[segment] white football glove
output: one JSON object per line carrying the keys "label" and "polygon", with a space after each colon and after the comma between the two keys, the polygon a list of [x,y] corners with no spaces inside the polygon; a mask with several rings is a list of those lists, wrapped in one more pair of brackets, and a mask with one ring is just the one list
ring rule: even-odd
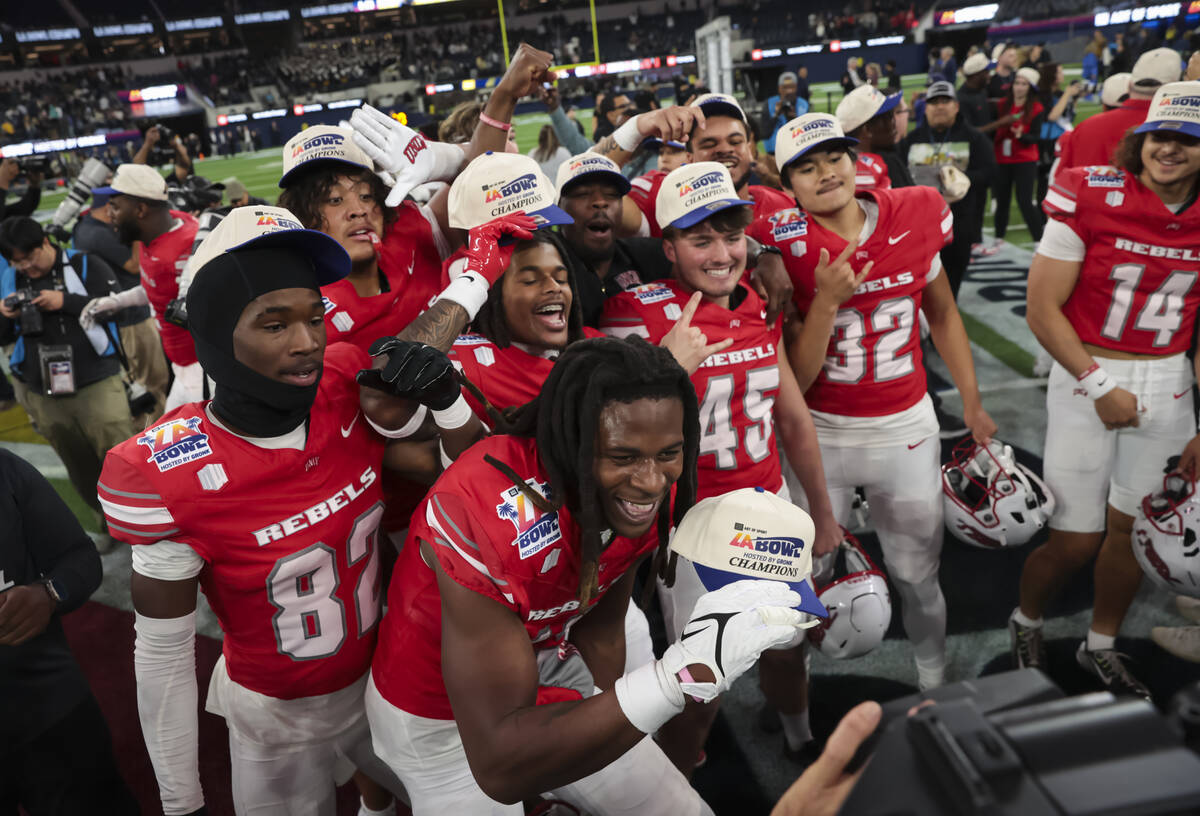
{"label": "white football glove", "polygon": [[386,200],[386,206],[394,207],[399,205],[411,189],[434,178],[437,163],[434,152],[421,134],[371,106],[365,104],[352,113],[350,120],[354,141],[372,160],[378,170],[391,176],[395,182]]}
{"label": "white football glove", "polygon": [[[685,694],[708,703],[730,688],[733,682],[755,663],[762,651],[789,643],[803,625],[806,616],[794,607],[802,602],[800,595],[781,582],[765,580],[741,580],[701,596],[678,641],[669,647],[660,660],[645,665],[618,679],[614,689],[623,712],[634,726],[646,733],[653,733],[684,708]],[[704,665],[712,672],[716,682],[684,681],[678,675],[686,666]]]}
{"label": "white football glove", "polygon": [[142,286],[135,286],[130,289],[108,296],[93,299],[86,304],[79,317],[80,326],[86,331],[92,329],[98,320],[102,322],[113,319],[117,311],[133,306],[148,305],[148,298]]}

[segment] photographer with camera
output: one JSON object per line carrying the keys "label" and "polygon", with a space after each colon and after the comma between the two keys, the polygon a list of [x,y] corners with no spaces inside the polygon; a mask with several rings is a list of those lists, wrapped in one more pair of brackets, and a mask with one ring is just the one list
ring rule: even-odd
{"label": "photographer with camera", "polygon": [[151,165],[157,167],[173,161],[174,165],[173,172],[166,175],[168,181],[172,176],[179,182],[185,181],[193,172],[193,165],[186,147],[182,140],[168,127],[160,123],[147,129],[144,136],[144,142],[132,159],[133,164]]}
{"label": "photographer with camera", "polygon": [[96,325],[85,331],[78,318],[91,300],[117,292],[116,277],[109,265],[95,255],[57,248],[34,219],[20,215],[0,222],[0,252],[10,265],[0,273],[0,345],[14,344],[9,361],[18,398],[40,434],[45,437],[62,460],[71,481],[81,498],[103,518],[95,488],[106,452],[133,434],[132,420],[121,375],[116,327],[110,323]]}
{"label": "photographer with camera", "polygon": [[[145,427],[163,414],[169,377],[167,360],[162,349],[162,344],[148,305],[134,305],[116,312],[115,320],[126,359],[130,380],[141,384],[153,397],[153,403],[148,411],[135,417],[135,427]],[[140,286],[140,242],[135,241],[132,246],[124,244],[119,240],[107,196],[98,194],[93,196],[92,207],[79,218],[72,233],[72,245],[77,249],[103,258],[113,269],[121,292]],[[86,329],[92,318],[86,309],[82,320]]]}
{"label": "photographer with camera", "polygon": [[790,120],[809,111],[809,101],[798,94],[799,82],[796,73],[785,71],[778,77],[778,93],[768,98],[763,114],[761,132],[763,134],[765,150],[770,154],[774,153],[776,131]]}
{"label": "photographer with camera", "polygon": [[[23,215],[31,215],[38,207],[41,197],[41,183],[45,174],[36,163],[23,168],[16,159],[6,158],[0,161],[0,221],[10,216]],[[26,177],[29,187],[22,197],[11,205],[4,202],[12,185],[22,174]]]}

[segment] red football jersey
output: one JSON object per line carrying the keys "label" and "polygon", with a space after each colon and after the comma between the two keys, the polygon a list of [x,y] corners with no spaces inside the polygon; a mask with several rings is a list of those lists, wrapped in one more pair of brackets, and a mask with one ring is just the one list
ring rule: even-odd
{"label": "red football jersey", "polygon": [[163,320],[167,305],[179,295],[179,277],[189,259],[199,223],[196,218],[182,211],[171,210],[170,214],[176,220],[172,228],[143,246],[140,254],[141,282],[149,300],[167,357],[173,363],[184,366],[197,362],[193,340],[187,330]]}
{"label": "red football jersey", "polygon": [[872,153],[862,152],[857,155],[855,183],[857,191],[891,188],[891,183],[887,167],[882,157]]}
{"label": "red football jersey", "polygon": [[[539,354],[511,344],[502,350],[486,337],[473,333],[458,336],[448,355],[462,373],[479,389],[490,404],[498,410],[527,403],[537,396],[557,357]],[[492,423],[483,405],[465,388],[464,395],[476,415],[490,427]],[[590,327],[584,327],[584,337],[602,337],[603,333]]]}
{"label": "red football jersey", "polygon": [[1186,352],[1191,346],[1200,294],[1197,278],[1200,274],[1200,209],[1193,205],[1177,215],[1168,210],[1159,197],[1132,176],[1115,167],[1097,166],[1064,169],[1056,175],[1043,204],[1047,215],[1068,225],[1083,241],[1086,251],[1077,283],[1062,310],[1083,342],[1134,354],[1167,355]]}
{"label": "red football jersey", "polygon": [[[778,348],[781,337],[780,322],[768,327],[765,320],[765,302],[743,282],[744,298],[734,311],[703,300],[690,323],[711,339],[733,338],[732,346],[706,359],[691,377],[699,402],[700,438],[698,468],[698,498],[702,499],[745,487],[760,487],[777,492],[782,482],[779,456],[774,436],[773,407],[779,389]],[[634,333],[658,344],[677,321],[692,294],[675,280],[661,280],[619,294],[606,301],[600,327],[608,333],[623,337]]]}
{"label": "red football jersey", "polygon": [[1010,109],[1009,101],[1005,99],[997,106],[997,117],[1001,118],[1010,113],[1017,117],[1017,121],[996,129],[994,135],[994,146],[997,164],[1036,162],[1039,157],[1039,148],[1036,141],[1031,143],[1022,142],[1012,128],[1016,125],[1020,125],[1024,136],[1028,135],[1031,122],[1044,110],[1040,102],[1034,100],[1027,118],[1025,106]]}
{"label": "red football jersey", "polygon": [[[649,225],[651,237],[661,237],[662,233],[656,218],[656,199],[663,180],[668,173],[660,170],[654,170],[630,181],[632,185],[629,195],[645,215]],[[778,210],[793,206],[795,202],[790,196],[778,190],[760,185],[748,185],[743,195],[754,201],[754,224],[746,230],[749,237],[758,238],[754,231],[760,219],[765,219]]]}
{"label": "red football jersey", "polygon": [[[852,416],[881,416],[901,412],[918,402],[926,392],[926,379],[920,350],[918,313],[924,287],[940,250],[952,237],[953,216],[939,193],[931,187],[915,186],[857,194],[875,201],[880,209],[875,229],[850,262],[857,269],[874,259],[871,275],[838,310],[823,369],[805,394],[809,408],[827,413]],[[780,248],[794,287],[794,300],[802,316],[808,313],[815,293],[814,273],[823,247],[833,259],[844,250],[848,242],[799,211],[782,240],[772,241]]]}
{"label": "red football jersey", "polygon": [[[435,575],[419,554],[421,541],[427,543],[449,578],[511,610],[523,621],[534,649],[556,648],[566,637],[570,626],[586,612],[578,604],[580,554],[579,527],[567,509],[542,514],[505,474],[483,460],[486,453],[509,466],[540,494],[546,497],[550,484],[537,455],[535,440],[500,435],[486,438],[469,449],[442,474],[415,515],[389,587],[388,605],[373,666],[373,678],[384,699],[410,713],[434,719],[454,719],[441,672],[441,604]],[[654,529],[637,540],[618,537],[602,549],[599,564],[600,592],[591,603],[596,604],[610,586],[658,544]]]}
{"label": "red football jersey", "polygon": [[148,544],[165,539],[189,545],[206,561],[199,582],[224,631],[223,651],[231,679],[271,698],[289,699],[330,693],[351,684],[367,669],[373,652],[380,612],[380,569],[375,534],[383,509],[380,479],[384,442],[361,415],[355,373],[368,364],[366,354],[345,343],[328,349],[318,392],[310,414],[305,449],[265,449],[220,428],[207,417],[206,403],[189,403],[168,414],[153,427],[109,450],[98,487],[111,535],[133,545]]}
{"label": "red football jersey", "polygon": [[442,289],[441,276],[442,262],[432,231],[432,226],[416,204],[407,200],[397,209],[398,219],[385,231],[380,248],[379,268],[387,279],[390,291],[364,298],[358,294],[350,281],[344,279],[320,288],[326,307],[325,321],[328,343],[349,342],[366,351],[376,339],[396,335],[429,306]]}

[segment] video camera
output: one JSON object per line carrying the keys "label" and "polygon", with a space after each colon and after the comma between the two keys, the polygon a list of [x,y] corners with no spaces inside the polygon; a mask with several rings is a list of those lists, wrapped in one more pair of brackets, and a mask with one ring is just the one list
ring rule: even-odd
{"label": "video camera", "polygon": [[172,208],[193,214],[197,214],[221,202],[224,194],[224,185],[220,183],[214,183],[203,177],[192,175],[182,182],[172,181],[168,183],[167,195]]}
{"label": "video camera", "polygon": [[[1186,688],[1176,699],[1172,720],[1162,717],[1149,702],[1101,692],[1068,698],[1037,669],[1024,669],[947,686],[887,703],[880,726],[851,762],[852,769],[870,756],[869,764],[839,811],[840,816],[1018,816],[1159,816],[1200,813],[1200,760],[1195,751],[1198,687]],[[926,699],[937,702],[907,717],[907,711]]]}
{"label": "video camera", "polygon": [[22,287],[2,300],[6,309],[19,312],[17,319],[20,323],[20,336],[34,336],[42,334],[44,328],[42,316],[38,307],[32,303],[37,294],[29,287]]}
{"label": "video camera", "polygon": [[47,231],[59,241],[68,241],[70,237],[66,227],[75,218],[91,195],[91,190],[104,184],[111,172],[106,165],[94,158],[88,158],[79,174],[70,184],[66,197],[57,208]]}
{"label": "video camera", "polygon": [[1087,96],[1095,94],[1099,86],[1095,81],[1078,79],[1070,83],[1073,85],[1083,85],[1082,95]]}
{"label": "video camera", "polygon": [[40,175],[44,177],[50,174],[52,167],[52,162],[49,156],[41,155],[24,157],[18,160],[18,165],[22,174],[27,176],[31,173]]}

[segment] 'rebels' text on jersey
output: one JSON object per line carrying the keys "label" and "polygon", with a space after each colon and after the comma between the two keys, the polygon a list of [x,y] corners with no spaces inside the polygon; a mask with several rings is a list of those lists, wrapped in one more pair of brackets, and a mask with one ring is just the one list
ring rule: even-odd
{"label": "'rebels' text on jersey", "polygon": [[[690,323],[711,338],[734,338],[734,343],[724,351],[710,356],[691,377],[698,398],[701,432],[700,443],[698,499],[749,486],[758,486],[777,492],[783,481],[774,430],[773,407],[779,388],[778,349],[782,337],[779,323],[769,328],[765,320],[765,305],[759,296],[743,283],[744,298],[734,311],[703,300]],[[614,296],[607,301],[600,325],[606,333],[621,337],[637,334],[656,344],[668,333],[692,295],[674,280],[651,283]]]}
{"label": "'rebels' text on jersey", "polygon": [[[947,205],[935,189],[921,186],[858,193],[879,206],[875,228],[850,261],[857,270],[872,259],[875,263],[870,275],[838,311],[822,371],[804,396],[811,409],[831,414],[870,417],[898,413],[916,404],[927,391],[920,349],[918,312],[924,287],[940,270],[939,252],[952,238],[953,218]],[[848,242],[807,216],[805,233],[770,241],[780,249],[794,286],[794,302],[802,315],[807,314],[816,290],[814,274],[822,248],[833,258],[844,250]]]}
{"label": "'rebels' text on jersey", "polygon": [[1134,177],[1114,167],[1093,166],[1065,169],[1056,175],[1043,204],[1046,214],[1070,227],[1082,240],[1087,249],[1076,285],[1062,310],[1084,343],[1135,354],[1166,355],[1186,352],[1191,347],[1200,295],[1197,279],[1200,274],[1200,210],[1193,206],[1178,215],[1170,211],[1157,196]]}
{"label": "'rebels' text on jersey", "polygon": [[[420,554],[422,542],[432,550],[442,570],[453,580],[511,610],[523,622],[534,649],[556,648],[567,636],[570,626],[584,614],[578,602],[581,554],[578,525],[567,508],[544,514],[499,470],[484,460],[485,454],[505,463],[539,494],[549,497],[549,481],[537,456],[536,440],[500,435],[486,438],[469,449],[442,474],[415,516],[388,590],[388,605],[373,666],[373,678],[382,696],[394,705],[419,716],[445,720],[454,718],[441,674],[441,604],[435,575]],[[593,606],[622,575],[658,545],[654,529],[636,540],[617,537],[603,548],[599,563],[599,591]]]}
{"label": "'rebels' text on jersey", "polygon": [[380,475],[384,442],[360,413],[354,373],[370,364],[365,354],[346,343],[328,347],[319,390],[311,412],[305,449],[264,449],[221,428],[210,419],[204,403],[189,403],[163,417],[157,424],[109,451],[97,488],[111,535],[136,546],[168,540],[189,545],[205,562],[199,582],[224,631],[223,651],[231,678],[244,687],[275,698],[288,699],[331,693],[353,683],[367,670],[375,644],[381,597],[377,528],[383,511]]}

